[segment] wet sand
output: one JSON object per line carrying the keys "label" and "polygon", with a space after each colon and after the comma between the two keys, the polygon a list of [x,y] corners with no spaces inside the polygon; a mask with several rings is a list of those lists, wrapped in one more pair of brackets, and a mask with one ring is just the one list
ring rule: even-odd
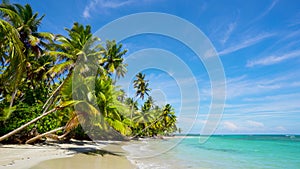
{"label": "wet sand", "polygon": [[126,159],[125,153],[126,153],[121,147],[121,145],[115,145],[111,144],[100,150],[93,152],[82,153],[74,155],[73,157],[50,160],[42,162],[35,166],[30,169],[65,169],[69,168],[74,169],[135,169],[136,167],[132,165],[130,161]]}

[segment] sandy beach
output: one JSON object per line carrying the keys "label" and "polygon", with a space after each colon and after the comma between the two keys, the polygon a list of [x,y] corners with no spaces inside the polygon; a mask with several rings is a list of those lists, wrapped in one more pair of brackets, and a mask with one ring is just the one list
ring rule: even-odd
{"label": "sandy beach", "polygon": [[122,145],[127,144],[120,142],[102,142],[96,144],[92,142],[74,141],[73,142],[60,144],[56,143],[41,144],[35,145],[0,145],[0,169],[59,169],[68,168],[77,169],[88,168],[92,169],[95,168],[116,169],[120,168],[125,169],[132,169],[136,168],[126,157],[126,151],[122,150]]}

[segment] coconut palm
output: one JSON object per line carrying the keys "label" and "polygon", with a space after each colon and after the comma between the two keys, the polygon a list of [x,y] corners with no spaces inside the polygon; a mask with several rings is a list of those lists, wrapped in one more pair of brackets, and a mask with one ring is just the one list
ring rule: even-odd
{"label": "coconut palm", "polygon": [[134,87],[136,90],[136,97],[138,97],[142,99],[142,100],[144,99],[145,95],[149,96],[149,93],[151,89],[147,87],[149,86],[148,80],[145,80],[145,74],[139,73],[136,76],[136,78],[133,83],[134,83]]}
{"label": "coconut palm", "polygon": [[152,97],[149,97],[145,103],[141,106],[141,111],[137,111],[137,112],[133,118],[133,121],[135,125],[136,131],[136,135],[151,135],[150,132],[149,128],[151,127],[152,123],[155,119],[154,113],[151,109],[153,104],[153,100]]}
{"label": "coconut palm", "polygon": [[162,115],[162,121],[164,129],[164,132],[172,132],[176,131],[176,127],[175,122],[176,124],[176,118],[175,113],[171,105],[170,104],[166,104],[164,108],[161,117]]}
{"label": "coconut palm", "polygon": [[119,95],[120,96],[121,92],[118,90],[116,88],[113,84],[111,79],[105,80],[99,78],[96,80],[95,87],[95,95],[97,98],[97,104],[99,108],[101,114],[103,118],[102,121],[102,127],[106,128],[108,128],[104,126],[107,125],[107,124],[112,127],[119,132],[124,135],[127,135],[131,133],[130,127],[126,125],[123,121],[125,118],[124,114],[125,115],[128,111],[125,105],[118,100]]}
{"label": "coconut palm", "polygon": [[117,68],[116,67],[115,81],[114,82],[118,81],[116,80],[118,79],[125,76],[126,72],[127,72],[127,68],[125,68],[129,65],[122,63],[121,62]]}
{"label": "coconut palm", "polygon": [[122,50],[122,44],[116,44],[115,40],[111,41],[106,41],[106,45],[104,49],[103,47],[104,55],[103,60],[101,66],[103,66],[106,71],[111,75],[113,73],[117,71],[117,77],[124,76],[127,70],[126,71],[126,67],[127,65],[123,63],[123,58],[121,57],[126,54],[127,50]]}
{"label": "coconut palm", "polygon": [[[23,48],[24,48],[23,44],[20,40],[19,38],[19,34],[16,28],[13,27],[10,23],[6,21],[1,19],[0,22],[0,54],[1,58],[0,79],[0,94],[3,97],[14,92],[13,96],[11,100],[11,108],[14,99],[14,95],[16,94],[17,85],[18,85],[22,78],[23,70],[26,68],[20,64],[20,60],[23,60],[25,57],[23,53]],[[15,84],[10,83],[15,81]]]}
{"label": "coconut palm", "polygon": [[127,106],[128,105],[130,107],[132,107],[133,111],[139,110],[138,109],[138,102],[136,101],[132,98],[126,98],[125,102]]}
{"label": "coconut palm", "polygon": [[[1,46],[2,50],[7,48],[2,46],[5,44],[9,44],[9,51],[1,52],[3,54],[1,59],[7,66],[5,70],[1,76],[1,82],[6,86],[12,89],[12,98],[10,102],[10,107],[11,107],[18,91],[18,85],[30,82],[27,86],[30,88],[34,88],[39,87],[35,81],[39,81],[42,75],[46,70],[51,61],[50,59],[40,58],[42,53],[43,53],[43,49],[50,47],[53,37],[53,35],[49,33],[44,33],[38,32],[38,27],[43,17],[38,17],[38,13],[33,14],[32,8],[28,4],[24,6],[17,4],[12,5],[8,3],[4,3],[0,5],[0,14],[2,19],[1,22],[2,27],[5,27],[1,32],[4,42]],[[19,40],[15,41],[17,37]]]}
{"label": "coconut palm", "polygon": [[[58,60],[58,64],[55,65],[48,70],[46,74],[50,75],[51,78],[59,78],[61,75],[66,77],[51,94],[48,99],[45,103],[43,107],[43,111],[42,115],[38,118],[31,121],[23,125],[17,129],[0,138],[0,141],[7,138],[11,136],[17,132],[24,129],[24,128],[51,113],[54,112],[62,107],[70,106],[77,102],[69,98],[69,100],[62,97],[63,100],[57,100],[59,105],[52,106],[54,102],[58,97],[58,95],[65,84],[70,84],[72,79],[71,78],[73,72],[73,68],[77,59],[79,55],[83,54],[84,44],[90,44],[94,40],[90,40],[92,36],[91,31],[89,26],[84,27],[76,22],[71,30],[67,29],[70,38],[62,37],[64,36],[59,36],[55,39],[61,43],[56,46],[58,51],[48,51],[43,54],[43,56],[50,56]],[[47,110],[51,107],[53,107],[50,111]],[[68,85],[71,86],[73,85]]]}
{"label": "coconut palm", "polygon": [[[123,57],[127,51],[122,49],[122,45],[108,40],[103,48],[100,43],[100,39],[92,36],[91,27],[75,23],[71,29],[66,29],[68,36],[39,32],[38,28],[44,16],[40,16],[31,9],[30,5],[11,4],[7,1],[0,6],[0,115],[9,119],[9,123],[19,118],[22,122],[4,131],[6,134],[0,137],[0,142],[22,130],[29,131],[35,125],[43,128],[41,134],[28,140],[27,143],[31,143],[42,137],[55,133],[60,130],[64,130],[62,136],[56,136],[57,139],[62,139],[78,126],[79,122],[91,125],[91,131],[101,129],[105,131],[111,128],[124,135],[136,134],[141,135],[155,135],[159,133],[172,132],[176,127],[176,117],[171,106],[167,105],[162,109],[155,105],[150,93],[148,80],[145,80],[145,74],[139,73],[134,81],[135,97],[125,99],[125,93],[117,88],[114,84],[118,78],[123,77],[127,71]],[[138,99],[143,99],[148,98],[139,109],[138,104]],[[3,125],[3,118],[0,117],[1,130]],[[52,127],[42,124],[47,121]],[[125,106],[126,104],[130,106],[130,110]],[[22,117],[15,118],[18,114]],[[23,118],[22,114],[29,117]],[[7,117],[12,114],[11,118]]]}

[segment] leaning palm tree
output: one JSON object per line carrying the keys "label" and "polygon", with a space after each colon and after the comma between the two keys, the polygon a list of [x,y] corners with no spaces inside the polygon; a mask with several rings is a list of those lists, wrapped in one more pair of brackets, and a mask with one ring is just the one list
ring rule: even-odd
{"label": "leaning palm tree", "polygon": [[[89,26],[84,27],[76,22],[71,30],[67,29],[70,39],[62,36],[57,36],[56,40],[62,43],[57,45],[57,51],[48,51],[43,54],[44,55],[55,57],[60,63],[54,66],[47,71],[46,75],[49,75],[52,79],[62,77],[60,76],[65,76],[65,78],[58,87],[54,90],[45,103],[43,107],[43,111],[41,115],[27,123],[12,131],[4,136],[0,137],[0,141],[1,141],[11,136],[24,129],[29,125],[34,123],[40,119],[62,108],[73,105],[79,101],[73,100],[57,100],[58,97],[61,90],[66,84],[70,84],[72,79],[72,75],[74,66],[75,66],[75,62],[79,56],[84,53],[83,50],[85,44],[89,44],[94,41],[91,40],[92,34]],[[56,99],[59,104],[54,105]],[[47,110],[51,107],[54,107],[50,110]]]}
{"label": "leaning palm tree", "polygon": [[[23,52],[24,46],[22,42],[21,42],[19,38],[19,34],[16,28],[12,26],[9,22],[6,21],[1,19],[0,22],[0,50],[1,62],[0,85],[0,95],[4,96],[8,94],[12,94],[9,92],[13,91],[12,97],[10,101],[10,109],[12,106],[13,102],[17,89],[17,87],[22,78],[22,75],[25,68],[20,62],[20,61],[24,60],[25,56]],[[15,84],[10,83],[15,81]]]}
{"label": "leaning palm tree", "polygon": [[95,93],[98,107],[103,118],[102,121],[102,126],[108,125],[124,135],[127,135],[131,133],[131,131],[128,125],[126,125],[123,121],[125,118],[124,114],[125,115],[128,111],[123,103],[118,100],[118,98],[121,93],[113,84],[112,79],[102,80],[104,79],[97,78],[95,84]]}
{"label": "leaning palm tree", "polygon": [[[45,70],[46,65],[50,62],[44,62],[44,64],[39,63],[34,61],[39,60],[44,49],[49,48],[53,38],[53,34],[38,32],[38,27],[43,17],[38,17],[38,13],[33,13],[32,8],[28,4],[24,6],[17,4],[12,5],[6,2],[0,5],[0,9],[1,23],[2,27],[5,26],[1,32],[3,38],[3,43],[9,44],[9,52],[5,51],[7,55],[2,55],[2,61],[5,60],[5,63],[8,65],[4,72],[1,76],[2,80],[0,81],[6,86],[11,89],[12,94],[12,98],[10,102],[10,107],[13,106],[13,102],[19,89],[18,90],[18,86],[24,82],[30,81],[32,82],[42,80],[37,78],[43,73],[42,70]],[[32,83],[30,86],[34,88],[36,85]],[[16,37],[19,39],[16,42]],[[4,45],[1,45],[2,50]],[[13,35],[15,37],[12,39]]]}
{"label": "leaning palm tree", "polygon": [[45,54],[56,58],[59,63],[55,65],[47,72],[53,79],[61,76],[67,74],[72,74],[75,64],[80,55],[83,55],[86,51],[83,50],[91,45],[87,46],[88,43],[91,44],[99,39],[92,37],[91,28],[89,25],[85,27],[82,25],[78,23],[74,23],[72,29],[65,29],[68,33],[69,38],[61,35],[57,35],[55,39],[55,40],[59,42],[61,44],[56,45],[57,50],[53,51],[49,51]]}
{"label": "leaning palm tree", "polygon": [[[7,117],[14,111],[14,100],[18,99],[26,102],[25,97],[26,91],[33,90],[44,87],[44,83],[39,83],[43,74],[47,70],[48,66],[52,60],[45,59],[42,55],[45,49],[51,46],[53,35],[49,33],[44,33],[38,32],[38,27],[43,17],[38,17],[38,13],[34,13],[28,4],[24,6],[17,4],[12,5],[7,2],[0,5],[1,27],[4,28],[0,30],[1,38],[1,60],[4,66],[4,69],[2,69],[0,86],[4,86],[4,90],[0,90],[2,95],[10,95],[11,93],[9,108],[4,108],[4,111],[8,110]],[[31,103],[37,100],[31,99]],[[13,132],[9,134],[15,133]]]}

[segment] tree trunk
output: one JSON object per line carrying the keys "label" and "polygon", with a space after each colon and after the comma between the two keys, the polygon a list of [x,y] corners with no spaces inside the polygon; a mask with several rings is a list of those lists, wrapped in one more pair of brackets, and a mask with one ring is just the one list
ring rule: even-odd
{"label": "tree trunk", "polygon": [[60,140],[67,136],[71,131],[70,130],[66,132],[62,135],[60,136],[58,136],[59,141]]}
{"label": "tree trunk", "polygon": [[10,103],[10,109],[13,105],[14,99],[17,93],[18,89],[15,89],[14,94],[13,92],[12,97]]}
{"label": "tree trunk", "polygon": [[26,144],[28,144],[32,143],[41,138],[45,136],[56,132],[64,129],[66,127],[60,127],[55,129],[54,129],[45,133],[38,135],[26,141]]}
{"label": "tree trunk", "polygon": [[[55,98],[62,87],[65,81],[65,79],[57,88],[47,100],[43,106],[42,109],[44,109],[43,112],[43,114],[47,111],[50,106]],[[51,103],[49,105],[48,104],[49,102]],[[51,102],[49,101],[51,100],[53,100]]]}
{"label": "tree trunk", "polygon": [[0,137],[0,142],[10,137],[24,129],[30,125],[34,123],[45,116],[46,116],[51,113],[56,111],[59,108],[55,108],[51,110],[42,114],[29,122],[10,132]]}

